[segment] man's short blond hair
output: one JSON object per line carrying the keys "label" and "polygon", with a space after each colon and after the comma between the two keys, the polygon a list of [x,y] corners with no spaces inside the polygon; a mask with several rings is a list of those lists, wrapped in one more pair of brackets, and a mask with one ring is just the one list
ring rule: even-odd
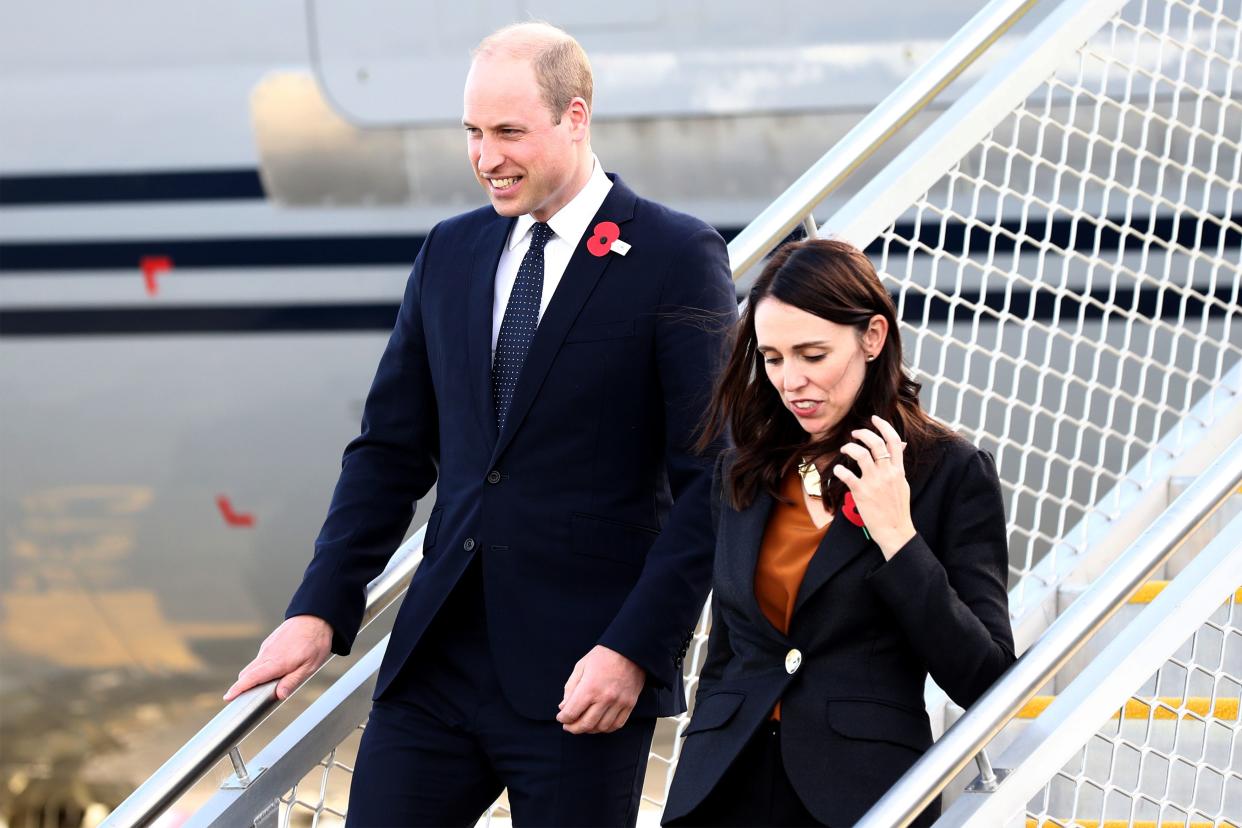
{"label": "man's short blond hair", "polygon": [[552,114],[553,122],[558,125],[573,98],[580,97],[585,100],[589,112],[592,106],[593,74],[586,52],[574,38],[562,29],[542,21],[534,21],[509,25],[484,38],[472,52],[472,57],[501,55],[529,60],[535,72],[543,100]]}

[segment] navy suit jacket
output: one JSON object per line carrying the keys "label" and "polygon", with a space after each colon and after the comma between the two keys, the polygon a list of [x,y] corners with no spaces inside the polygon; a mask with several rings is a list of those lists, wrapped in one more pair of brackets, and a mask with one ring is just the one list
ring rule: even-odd
{"label": "navy suit jacket", "polygon": [[[787,775],[806,807],[819,820],[831,825],[853,825],[933,742],[923,699],[928,673],[963,708],[980,696],[1014,660],[1007,596],[1007,533],[1000,485],[991,456],[956,436],[935,447],[918,470],[909,471],[912,518],[918,534],[886,562],[877,544],[847,520],[834,520],[812,558],[798,592],[788,634],[776,629],[761,611],[754,590],[754,574],[774,498],[761,491],[749,507],[738,512],[724,502],[725,465],[716,471],[719,535],[713,582],[713,624],[693,712],[664,814],[666,821],[684,817],[702,802],[780,699],[782,757]],[[791,672],[785,659],[796,648],[801,663]],[[939,805],[930,807],[916,824],[930,824]]]}
{"label": "navy suit jacket", "polygon": [[375,691],[378,699],[393,679],[473,557],[480,557],[489,641],[500,684],[509,702],[527,718],[553,719],[574,664],[599,643],[640,664],[649,676],[634,715],[673,715],[685,709],[681,661],[707,592],[714,543],[709,498],[714,452],[699,456],[692,449],[737,308],[725,245],[718,233],[701,221],[641,198],[613,175],[613,185],[592,223],[614,221],[631,250],[595,257],[581,239],[541,320],[519,379],[504,432],[497,433],[490,379],[493,296],[497,264],[514,222],[485,207],[447,220],[434,227],[416,259],[395,326],[366,401],[360,436],[350,443],[315,554],[286,613],[322,616],[334,629],[333,651],[347,654],[360,625],[366,584],[382,570],[410,524],[415,503],[437,484],[436,503],[425,530],[424,557],[397,616]]}

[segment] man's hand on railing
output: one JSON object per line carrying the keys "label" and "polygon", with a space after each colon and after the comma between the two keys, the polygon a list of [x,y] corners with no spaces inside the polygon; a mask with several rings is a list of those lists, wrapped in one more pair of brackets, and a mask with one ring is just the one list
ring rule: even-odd
{"label": "man's hand on railing", "polygon": [[299,615],[288,618],[264,640],[255,659],[239,672],[238,679],[224,695],[224,700],[230,701],[248,689],[273,680],[280,679],[276,689],[276,698],[284,700],[329,658],[333,632],[330,624],[317,616]]}

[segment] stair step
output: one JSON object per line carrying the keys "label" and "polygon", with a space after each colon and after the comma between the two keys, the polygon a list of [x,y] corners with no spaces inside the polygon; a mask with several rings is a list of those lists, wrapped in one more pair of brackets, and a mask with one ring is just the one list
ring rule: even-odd
{"label": "stair step", "polygon": [[[1203,695],[1212,693],[1212,680],[1209,673],[1188,670],[1191,662],[1200,663],[1212,671],[1222,670],[1236,675],[1242,672],[1242,646],[1227,646],[1223,639],[1215,640],[1209,635],[1198,642],[1199,652],[1192,652],[1189,640],[1171,656],[1186,666],[1167,664],[1157,673],[1155,682],[1150,680],[1136,691],[1138,695]],[[1166,588],[1169,582],[1164,580],[1152,580],[1141,586],[1131,597],[1065,665],[1052,680],[1039,689],[1040,695],[1053,695],[1064,690],[1104,649],[1126,627]],[[1084,591],[1084,587],[1064,587],[1058,592],[1058,612],[1063,612]],[[1217,625],[1228,625],[1228,603],[1223,604],[1211,618]],[[1235,592],[1235,601],[1242,605],[1242,587]]]}
{"label": "stair step", "polygon": [[[1126,745],[1110,749],[1107,742],[1094,739],[1086,741],[1086,754],[1078,758],[1087,778],[1102,782],[1117,774],[1132,781],[1143,777],[1143,794],[1173,802],[1191,802],[1196,796],[1193,778],[1184,778],[1181,772],[1169,783],[1159,783],[1142,773],[1142,752],[1133,745],[1142,745],[1171,756],[1192,743],[1218,767],[1237,768],[1237,759],[1231,759],[1239,715],[1238,697],[1180,696],[1131,698],[1125,705],[1125,718],[1119,721],[1117,712],[1111,717],[1114,724],[1103,727],[1100,733],[1114,737],[1124,735]],[[989,742],[988,754],[994,765],[1010,745],[1051,703],[1055,696],[1036,696]],[[945,808],[960,795],[977,774],[975,763],[971,761],[942,792]],[[1075,799],[1058,785],[1046,807],[1056,813],[1070,811]],[[964,712],[951,702],[946,709],[946,725],[951,726]],[[1076,821],[1063,827],[1072,828],[1086,822]]]}
{"label": "stair step", "polygon": [[[1238,488],[1204,523],[1191,533],[1165,565],[1161,576],[1167,578],[1176,577],[1195,556],[1238,514],[1242,511],[1242,487]],[[1170,481],[1169,499],[1170,503],[1186,489],[1193,481],[1194,477],[1179,477]]]}

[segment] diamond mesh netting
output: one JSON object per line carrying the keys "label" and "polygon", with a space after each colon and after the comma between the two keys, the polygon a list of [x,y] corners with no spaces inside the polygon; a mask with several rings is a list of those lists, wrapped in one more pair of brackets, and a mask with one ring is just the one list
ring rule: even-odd
{"label": "diamond mesh netting", "polygon": [[1242,699],[1242,592],[1240,588],[1117,712],[1109,723],[1093,736],[1029,803],[1024,815],[1027,828],[1068,828],[1072,826],[1192,824],[1242,827],[1242,727],[1239,723],[1239,704]]}

